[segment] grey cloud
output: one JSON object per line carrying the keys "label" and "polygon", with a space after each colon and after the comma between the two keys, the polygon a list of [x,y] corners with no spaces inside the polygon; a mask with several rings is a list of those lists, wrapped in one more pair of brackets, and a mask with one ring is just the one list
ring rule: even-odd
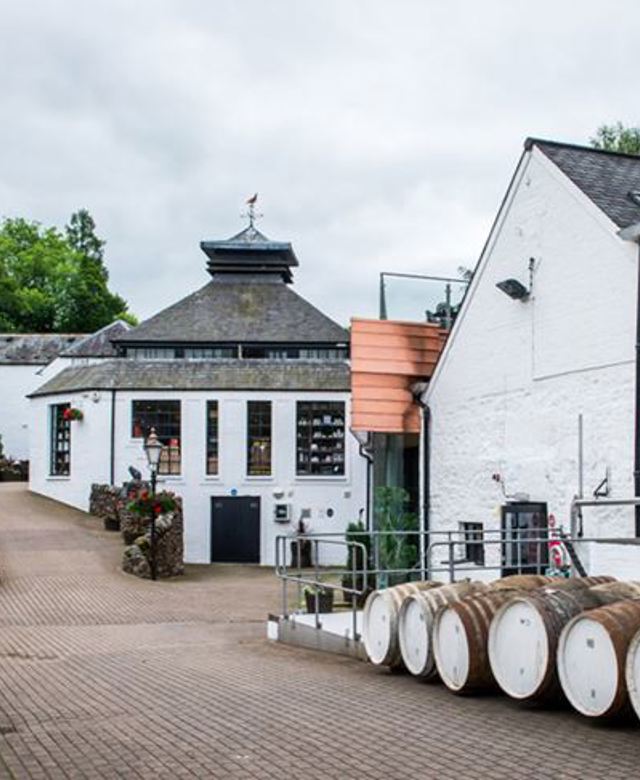
{"label": "grey cloud", "polygon": [[106,239],[112,284],[143,317],[201,285],[206,279],[198,241],[237,233],[243,199],[257,189],[262,194],[263,231],[272,237],[293,240],[302,264],[296,278],[299,291],[344,323],[351,314],[375,314],[379,270],[449,273],[475,260],[527,134],[585,142],[600,123],[617,119],[636,124],[631,97],[635,92],[634,62],[640,15],[634,2],[619,0],[615,13],[592,0],[581,3],[579,14],[559,2],[515,2],[339,0],[233,0],[50,2],[4,3],[0,48],[0,86],[2,94],[0,212],[62,225],[76,207],[89,207]]}

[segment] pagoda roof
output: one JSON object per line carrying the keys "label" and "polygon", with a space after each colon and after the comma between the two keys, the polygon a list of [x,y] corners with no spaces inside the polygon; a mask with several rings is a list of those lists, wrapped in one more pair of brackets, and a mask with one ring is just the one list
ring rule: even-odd
{"label": "pagoda roof", "polygon": [[291,268],[299,265],[290,242],[271,241],[251,224],[237,234],[227,240],[212,240],[202,241],[200,245],[209,259],[207,266],[209,273],[213,276],[226,273],[240,274],[245,273],[254,274],[278,274],[287,284],[292,281]]}
{"label": "pagoda roof", "polygon": [[117,337],[114,342],[124,344],[195,344],[228,343],[349,343],[349,333],[276,277],[255,275],[240,278],[236,275],[216,277],[205,286]]}

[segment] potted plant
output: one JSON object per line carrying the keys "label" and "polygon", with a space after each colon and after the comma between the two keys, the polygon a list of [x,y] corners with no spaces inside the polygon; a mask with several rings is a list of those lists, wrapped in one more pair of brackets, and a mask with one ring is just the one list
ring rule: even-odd
{"label": "potted plant", "polygon": [[168,492],[161,492],[153,495],[147,490],[143,488],[127,506],[128,511],[146,518],[150,518],[152,513],[157,516],[175,511],[177,504],[173,494]]}
{"label": "potted plant", "polygon": [[320,585],[306,585],[303,591],[306,605],[307,613],[316,613],[316,598],[318,607],[317,610],[320,613],[329,613],[333,611],[333,598],[334,596],[333,589]]}
{"label": "potted plant", "polygon": [[291,550],[291,561],[292,567],[303,568],[309,568],[312,566],[311,543],[311,539],[299,538],[308,532],[308,525],[301,517],[298,521],[294,535],[290,544]]}
{"label": "potted plant", "polygon": [[[375,576],[368,573],[365,580],[364,567],[365,559],[369,569],[370,561],[371,537],[365,530],[364,524],[360,521],[348,525],[345,535],[346,542],[359,542],[365,546],[364,552],[361,547],[349,546],[347,554],[346,571],[340,580],[344,589],[344,600],[351,605],[353,596],[352,590],[363,591],[356,595],[356,603],[358,607],[362,607],[369,593],[374,589],[375,581]],[[353,573],[355,568],[355,580]]]}
{"label": "potted plant", "polygon": [[65,421],[81,421],[84,416],[82,410],[78,408],[72,407],[68,407],[63,411],[62,416]]}
{"label": "potted plant", "polygon": [[419,527],[418,518],[416,514],[408,510],[410,498],[408,492],[402,488],[381,486],[375,490],[375,510],[377,529],[387,532],[380,536],[379,545],[379,554],[380,568],[384,573],[380,575],[379,587],[385,587],[409,581],[415,577],[412,573],[418,563]]}

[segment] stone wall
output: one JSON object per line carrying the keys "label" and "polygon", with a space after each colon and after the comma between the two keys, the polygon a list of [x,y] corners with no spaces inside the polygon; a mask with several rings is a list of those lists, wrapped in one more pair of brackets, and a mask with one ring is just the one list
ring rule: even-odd
{"label": "stone wall", "polygon": [[[158,578],[177,576],[184,573],[183,525],[182,500],[176,497],[177,506],[176,511],[156,517],[156,573]],[[151,575],[150,557],[151,553],[150,527],[147,521],[143,533],[138,536],[133,543],[125,548],[123,559],[123,571],[148,579]]]}
{"label": "stone wall", "polygon": [[[150,577],[149,555],[150,549],[149,519],[128,511],[127,506],[131,500],[130,495],[148,487],[147,483],[139,481],[124,483],[121,487],[104,484],[92,484],[89,505],[90,513],[102,518],[107,529],[121,531],[126,547],[123,558],[123,571],[143,577]],[[158,577],[168,577],[184,573],[183,519],[182,504],[180,497],[175,497],[177,508],[175,512],[156,518],[156,568]]]}

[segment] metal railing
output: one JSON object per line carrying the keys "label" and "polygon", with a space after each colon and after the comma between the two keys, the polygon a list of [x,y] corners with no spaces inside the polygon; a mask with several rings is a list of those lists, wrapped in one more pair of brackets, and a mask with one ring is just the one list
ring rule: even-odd
{"label": "metal railing", "polygon": [[[277,535],[276,540],[276,574],[282,581],[282,614],[285,619],[289,616],[289,603],[288,582],[295,582],[297,589],[297,604],[301,602],[305,586],[313,590],[314,597],[315,627],[321,628],[319,607],[321,591],[334,592],[340,590],[351,594],[352,634],[354,641],[359,639],[357,628],[357,599],[366,592],[368,577],[368,552],[365,543],[343,539],[325,538],[318,534],[305,534],[295,536]],[[320,545],[343,547],[352,563],[351,569],[343,568],[334,571],[320,568]],[[312,548],[313,576],[301,567],[302,555],[302,546],[307,540]],[[295,545],[298,566],[295,572],[287,567],[287,543]],[[351,587],[331,582],[323,578],[334,574],[350,575]],[[363,588],[356,588],[359,579],[363,584]],[[362,560],[362,568],[357,567],[358,560]]]}
{"label": "metal railing", "polygon": [[[507,529],[460,530],[423,532],[425,539],[425,559],[409,567],[383,567],[375,552],[384,536],[410,537],[417,541],[421,534],[417,531],[392,531],[350,532],[347,540],[344,533],[335,532],[326,534],[312,533],[294,536],[280,535],[276,537],[276,575],[282,580],[282,614],[284,618],[290,617],[289,586],[293,583],[297,590],[297,606],[301,605],[305,586],[314,592],[315,627],[321,628],[320,594],[324,591],[340,591],[350,595],[352,637],[358,640],[357,622],[358,602],[368,591],[394,580],[403,581],[431,578],[446,574],[450,582],[479,573],[495,572],[530,573],[544,574],[554,571],[554,549],[562,551],[562,571],[569,573],[572,569],[569,546],[603,541],[601,537],[568,536],[561,527],[547,530]],[[350,567],[320,566],[323,548],[342,548],[351,563]],[[302,546],[306,543],[310,544],[312,566],[302,567]],[[472,544],[477,558],[458,557],[459,551],[466,552]],[[337,576],[349,578],[338,583],[329,579]],[[619,538],[611,541],[628,543],[631,539]],[[291,566],[287,563],[289,546],[291,550]],[[442,559],[437,560],[439,551],[446,553]],[[373,549],[369,551],[366,539]],[[370,567],[370,559],[376,561]]]}

